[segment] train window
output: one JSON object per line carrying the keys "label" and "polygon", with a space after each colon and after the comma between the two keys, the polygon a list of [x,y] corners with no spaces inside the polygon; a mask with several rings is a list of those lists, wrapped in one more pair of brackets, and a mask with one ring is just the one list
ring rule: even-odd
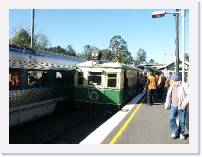
{"label": "train window", "polygon": [[78,72],[78,85],[83,85],[83,72]]}
{"label": "train window", "polygon": [[28,71],[28,86],[32,87],[39,86],[43,86],[48,84],[49,83],[48,72],[46,71]]}
{"label": "train window", "polygon": [[15,71],[9,71],[9,89],[11,90],[15,89],[19,89],[21,85],[22,81],[21,82],[21,77],[19,72],[14,70]]}
{"label": "train window", "polygon": [[55,79],[56,83],[57,84],[64,83],[65,82],[64,78],[64,74],[60,71],[57,71],[56,74],[56,79],[55,77],[56,81]]}
{"label": "train window", "polygon": [[60,83],[64,84],[62,83],[68,83],[69,79],[68,81],[68,73],[64,71],[57,71],[56,74],[56,78],[55,79],[57,80],[55,80],[57,84],[62,84]]}
{"label": "train window", "polygon": [[101,72],[89,72],[88,80],[88,84],[91,85],[100,85],[101,83]]}
{"label": "train window", "polygon": [[117,74],[108,74],[108,87],[116,87]]}
{"label": "train window", "polygon": [[62,72],[56,72],[56,79],[61,79],[62,77]]}

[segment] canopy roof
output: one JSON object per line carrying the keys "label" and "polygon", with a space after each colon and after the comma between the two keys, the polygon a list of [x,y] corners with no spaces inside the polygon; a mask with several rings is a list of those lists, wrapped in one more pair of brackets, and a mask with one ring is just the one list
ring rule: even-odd
{"label": "canopy roof", "polygon": [[32,69],[52,69],[69,70],[73,69],[75,65],[85,61],[77,57],[60,54],[52,53],[50,52],[34,51],[30,49],[26,49],[14,46],[9,46],[9,68],[13,68]]}

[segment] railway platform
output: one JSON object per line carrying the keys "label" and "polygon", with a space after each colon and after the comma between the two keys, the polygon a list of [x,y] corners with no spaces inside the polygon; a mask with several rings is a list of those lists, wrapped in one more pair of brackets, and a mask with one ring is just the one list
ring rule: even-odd
{"label": "railway platform", "polygon": [[[169,111],[164,109],[164,102],[160,102],[156,103],[152,106],[148,106],[144,99],[140,102],[137,101],[146,94],[144,92],[140,94],[138,100],[137,98],[133,100],[128,104],[120,111],[105,123],[97,129],[79,144],[189,144],[189,135],[187,129],[185,133],[186,137],[185,141],[177,138],[177,139],[170,139],[169,122]],[[117,119],[115,120],[120,122],[119,123],[114,121],[113,119]]]}

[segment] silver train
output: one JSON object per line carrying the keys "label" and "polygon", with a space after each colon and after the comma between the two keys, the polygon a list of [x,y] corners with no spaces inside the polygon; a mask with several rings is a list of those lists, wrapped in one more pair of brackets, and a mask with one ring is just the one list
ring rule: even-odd
{"label": "silver train", "polygon": [[71,101],[73,98],[73,88],[74,76],[73,65],[83,62],[83,60],[79,58],[70,56],[57,54],[48,52],[37,52],[30,49],[26,49],[16,46],[11,46],[10,44],[9,49],[9,127],[15,126],[40,117],[49,114],[53,112],[55,108],[60,102],[67,101]]}

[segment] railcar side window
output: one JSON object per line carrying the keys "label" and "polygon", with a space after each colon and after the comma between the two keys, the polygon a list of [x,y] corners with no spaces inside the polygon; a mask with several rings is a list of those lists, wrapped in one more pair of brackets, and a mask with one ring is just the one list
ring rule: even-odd
{"label": "railcar side window", "polygon": [[78,72],[78,85],[83,85],[83,72]]}
{"label": "railcar side window", "polygon": [[64,77],[64,73],[60,71],[57,71],[56,74],[56,83],[58,84],[66,82],[65,81]]}
{"label": "railcar side window", "polygon": [[116,87],[117,75],[118,74],[108,74],[108,87]]}
{"label": "railcar side window", "polygon": [[101,83],[101,72],[89,72],[88,80],[88,84],[91,85],[100,85]]}
{"label": "railcar side window", "polygon": [[9,71],[9,89],[11,90],[15,89],[19,89],[21,85],[22,82],[21,79],[20,73],[17,71]]}
{"label": "railcar side window", "polygon": [[57,71],[56,73],[56,77],[55,80],[56,78],[56,83],[59,84],[68,83],[69,81],[68,76],[68,72],[64,71]]}
{"label": "railcar side window", "polygon": [[48,84],[49,83],[48,72],[46,71],[28,71],[28,86],[32,87],[39,86],[43,86]]}

